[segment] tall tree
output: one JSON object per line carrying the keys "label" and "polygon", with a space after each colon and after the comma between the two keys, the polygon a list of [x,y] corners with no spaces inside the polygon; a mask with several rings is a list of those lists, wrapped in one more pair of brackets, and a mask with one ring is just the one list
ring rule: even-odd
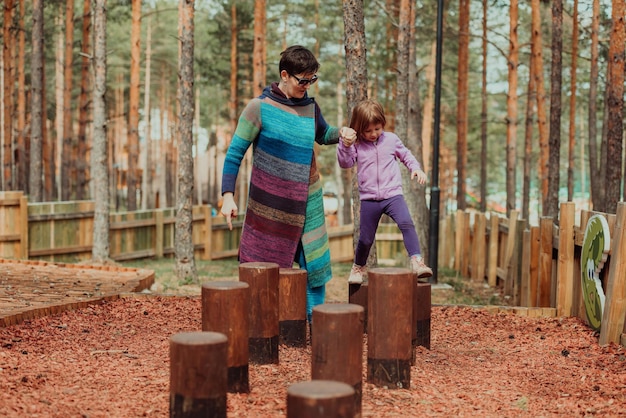
{"label": "tall tree", "polygon": [[137,210],[138,157],[139,153],[139,140],[138,136],[139,114],[140,81],[141,25],[141,0],[132,0],[131,46],[130,75],[129,98],[128,129],[128,161],[127,184],[127,210],[132,211]]}
{"label": "tall tree", "polygon": [[592,5],[591,41],[590,50],[590,66],[589,81],[588,134],[590,185],[590,189],[592,200],[594,210],[604,211],[604,179],[599,175],[598,164],[597,137],[597,93],[599,66],[598,62],[599,52],[599,21],[600,7],[599,0],[593,0]]}
{"label": "tall tree", "polygon": [[238,32],[237,17],[237,0],[232,0],[231,9],[231,22],[230,33],[231,37],[230,44],[230,86],[229,109],[229,122],[232,135],[236,129],[238,113],[238,103],[237,74],[238,70],[237,59],[237,55],[238,51],[237,46],[237,36]]}
{"label": "tall tree", "polygon": [[26,140],[26,98],[25,75],[25,34],[26,30],[25,25],[25,0],[19,0],[19,21],[18,44],[17,52],[18,56],[17,65],[17,129],[17,137],[15,153],[16,167],[16,189],[28,191],[28,178],[29,174],[27,167],[29,153],[27,151],[28,144]]}
{"label": "tall tree", "polygon": [[469,26],[470,14],[470,0],[459,0],[459,23],[458,46],[458,66],[457,89],[457,200],[457,208],[461,210],[466,209],[466,191],[467,169],[467,146],[468,124],[468,103],[469,81],[469,40],[470,30]]}
{"label": "tall tree", "polygon": [[106,0],[94,0],[94,38],[93,59],[94,77],[93,100],[93,146],[91,156],[91,168],[95,203],[93,235],[92,260],[101,263],[109,258],[109,184],[107,131],[106,86],[107,63],[106,48]]}
{"label": "tall tree", "polygon": [[[367,98],[367,54],[364,17],[363,0],[343,0],[344,42],[346,66],[346,84],[347,114],[351,117],[353,109],[357,103]],[[352,167],[352,196],[353,218],[353,245],[356,249],[360,227],[360,200],[356,172]],[[377,264],[376,246],[374,242],[368,258],[367,265],[371,266]]]}
{"label": "tall tree", "polygon": [[180,104],[180,109],[178,131],[179,142],[178,157],[178,188],[176,210],[175,238],[176,274],[179,279],[190,279],[197,280],[197,272],[195,263],[192,230],[192,223],[193,219],[192,208],[194,178],[193,158],[192,154],[193,142],[194,99],[193,95],[194,85],[194,0],[179,0],[179,46],[180,50],[178,70],[179,74],[178,91],[178,100]]}
{"label": "tall tree", "polygon": [[77,143],[78,150],[78,154],[84,158],[78,158],[76,162],[77,170],[76,198],[81,201],[88,196],[87,163],[88,148],[87,139],[87,126],[89,122],[89,116],[90,101],[88,97],[88,92],[90,88],[90,65],[91,49],[90,40],[92,36],[91,31],[91,0],[83,0],[82,30],[81,61],[79,107]]}
{"label": "tall tree", "polygon": [[516,182],[517,162],[517,126],[518,98],[517,94],[518,82],[518,74],[517,69],[519,61],[518,20],[518,0],[510,0],[509,29],[508,81],[507,110],[506,122],[507,126],[506,155],[506,212],[508,216],[512,210],[516,210],[516,194],[517,186]]}
{"label": "tall tree", "polygon": [[258,97],[265,86],[266,74],[266,50],[265,46],[266,42],[266,0],[254,0],[254,32],[253,55],[253,66],[254,70],[253,75],[253,96]]}
{"label": "tall tree", "polygon": [[65,36],[64,77],[63,102],[63,137],[62,148],[63,148],[62,157],[61,196],[62,200],[66,201],[71,199],[72,173],[74,162],[72,158],[73,146],[72,111],[73,64],[74,21],[74,0],[66,0],[65,15]]}
{"label": "tall tree", "polygon": [[13,49],[15,45],[13,27],[14,10],[15,6],[14,0],[4,0],[3,27],[3,80],[4,84],[3,93],[3,104],[4,108],[3,117],[3,125],[2,129],[3,137],[2,151],[3,157],[2,184],[2,190],[12,190],[13,186],[12,170],[13,166],[13,125],[12,121],[13,103]]}
{"label": "tall tree", "polygon": [[551,75],[550,85],[551,89],[550,96],[550,114],[549,147],[548,190],[547,201],[543,208],[543,214],[552,218],[558,222],[560,180],[561,113],[562,63],[562,33],[563,7],[562,0],[552,0],[552,44]]}
{"label": "tall tree", "polygon": [[142,178],[142,209],[150,209],[154,208],[153,190],[153,148],[151,130],[152,130],[151,117],[151,103],[150,99],[151,89],[151,70],[152,48],[152,21],[149,16],[147,20],[146,35],[145,66],[144,99],[144,108],[145,130],[144,136],[145,144],[145,157],[144,172]]}
{"label": "tall tree", "polygon": [[568,147],[568,174],[567,179],[568,201],[573,201],[574,183],[574,164],[576,125],[576,95],[577,89],[576,80],[578,45],[578,0],[573,0],[572,29],[572,45],[571,56],[570,83],[569,121],[569,128],[568,132],[569,136]]}
{"label": "tall tree", "polygon": [[[487,180],[487,130],[488,126],[487,111],[487,66],[488,46],[487,37],[488,29],[487,24],[488,8],[488,4],[487,0],[482,0],[483,9],[482,26],[482,69],[481,92],[481,156],[480,179],[480,212],[486,212],[487,206],[487,192],[486,188]],[[515,33],[517,37],[517,21],[515,24]],[[511,1],[516,3],[516,0]],[[509,70],[510,72],[510,63]]]}
{"label": "tall tree", "polygon": [[32,32],[31,75],[31,121],[30,144],[30,165],[29,188],[30,200],[34,202],[41,202],[43,197],[42,149],[43,110],[43,75],[44,53],[44,13],[43,0],[33,0],[32,21],[33,21]]}
{"label": "tall tree", "polygon": [[607,98],[608,104],[607,137],[606,190],[606,210],[610,213],[616,213],[618,200],[620,201],[621,192],[620,187],[622,180],[623,123],[624,96],[626,29],[625,23],[626,15],[626,5],[623,0],[612,0],[612,25],[609,46],[608,60],[609,64],[607,82]]}
{"label": "tall tree", "polygon": [[[536,99],[535,77],[528,77],[527,97],[526,106],[524,143],[523,176],[522,209],[522,219],[529,220],[530,184],[531,182],[530,176],[531,172],[532,158],[532,150],[533,130]],[[533,68],[534,55],[532,53],[530,56],[529,68]]]}
{"label": "tall tree", "polygon": [[541,202],[544,212],[548,193],[548,175],[549,153],[549,135],[545,105],[546,96],[544,84],[543,67],[543,59],[541,31],[541,7],[540,0],[531,0],[531,13],[532,17],[531,32],[531,52],[533,65],[531,69],[531,77],[535,78],[536,101],[537,109],[537,120],[539,128],[539,146],[540,150],[539,167],[538,171],[539,175],[541,195]]}

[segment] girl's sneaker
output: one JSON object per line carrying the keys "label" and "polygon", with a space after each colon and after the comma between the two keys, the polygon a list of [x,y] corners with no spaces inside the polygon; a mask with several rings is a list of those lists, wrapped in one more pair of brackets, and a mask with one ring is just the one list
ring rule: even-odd
{"label": "girl's sneaker", "polygon": [[432,269],[425,264],[423,258],[420,256],[415,255],[410,257],[410,264],[411,270],[417,274],[418,278],[425,278],[432,277],[433,273]]}
{"label": "girl's sneaker", "polygon": [[348,281],[349,284],[359,284],[363,283],[363,276],[366,272],[368,267],[364,266],[360,266],[355,264],[353,264]]}

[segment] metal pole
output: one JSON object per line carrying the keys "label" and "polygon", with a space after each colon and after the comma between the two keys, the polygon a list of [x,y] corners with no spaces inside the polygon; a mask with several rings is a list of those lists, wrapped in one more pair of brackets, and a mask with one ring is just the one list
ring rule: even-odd
{"label": "metal pole", "polygon": [[443,14],[443,0],[438,0],[436,39],[436,56],[435,79],[434,125],[432,174],[431,181],[430,214],[429,257],[429,264],[433,270],[433,275],[430,279],[430,283],[437,283],[438,267],[439,217],[440,196],[439,181],[439,145],[440,123],[441,73],[442,62]]}

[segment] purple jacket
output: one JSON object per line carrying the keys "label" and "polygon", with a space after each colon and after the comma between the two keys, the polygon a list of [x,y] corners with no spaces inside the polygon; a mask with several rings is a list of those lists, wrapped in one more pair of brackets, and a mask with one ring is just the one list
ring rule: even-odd
{"label": "purple jacket", "polygon": [[412,172],[421,168],[419,162],[404,145],[396,134],[384,131],[376,142],[359,140],[350,147],[346,147],[340,142],[337,147],[337,156],[340,167],[345,168],[350,168],[357,164],[357,174],[360,200],[383,200],[402,194],[402,179],[398,159]]}

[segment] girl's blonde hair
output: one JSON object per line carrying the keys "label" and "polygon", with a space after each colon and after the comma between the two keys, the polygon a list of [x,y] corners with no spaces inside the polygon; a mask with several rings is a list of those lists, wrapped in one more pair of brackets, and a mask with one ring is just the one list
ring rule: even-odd
{"label": "girl's blonde hair", "polygon": [[370,99],[366,99],[358,103],[353,109],[350,123],[350,127],[356,131],[358,136],[359,136],[368,128],[370,124],[376,124],[380,123],[384,129],[386,123],[386,119],[382,105],[375,101]]}

